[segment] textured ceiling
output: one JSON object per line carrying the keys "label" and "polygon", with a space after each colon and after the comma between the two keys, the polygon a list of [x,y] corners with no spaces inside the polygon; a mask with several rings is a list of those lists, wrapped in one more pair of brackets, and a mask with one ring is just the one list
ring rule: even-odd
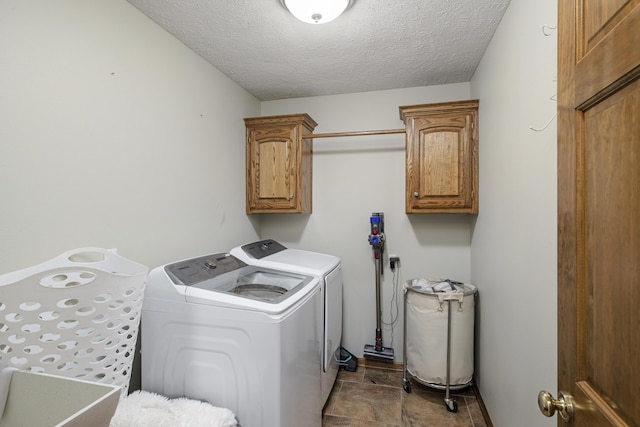
{"label": "textured ceiling", "polygon": [[281,5],[280,0],[127,0],[134,6],[261,101],[466,82],[470,80],[510,0],[355,0],[342,16],[327,24],[313,25],[298,21]]}

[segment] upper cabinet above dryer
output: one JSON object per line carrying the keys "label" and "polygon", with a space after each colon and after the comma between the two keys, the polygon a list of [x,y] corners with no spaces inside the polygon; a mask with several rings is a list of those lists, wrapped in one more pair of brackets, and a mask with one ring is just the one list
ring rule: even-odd
{"label": "upper cabinet above dryer", "polygon": [[404,121],[406,128],[406,213],[457,213],[478,214],[478,113],[479,101],[466,101],[407,106],[400,107],[400,118]]}
{"label": "upper cabinet above dryer", "polygon": [[312,139],[303,137],[312,133],[317,124],[307,113],[277,116],[250,118],[245,118],[246,132],[246,210],[247,214],[260,213],[312,213]]}

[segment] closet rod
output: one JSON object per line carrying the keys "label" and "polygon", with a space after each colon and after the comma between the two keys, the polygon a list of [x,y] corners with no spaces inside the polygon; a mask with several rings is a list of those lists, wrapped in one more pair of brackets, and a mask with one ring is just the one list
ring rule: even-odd
{"label": "closet rod", "polygon": [[406,133],[406,129],[395,129],[391,130],[382,130],[366,131],[344,132],[329,133],[313,134],[308,134],[301,137],[304,139],[308,139],[329,138],[334,137],[357,136],[384,135],[389,134],[395,134]]}

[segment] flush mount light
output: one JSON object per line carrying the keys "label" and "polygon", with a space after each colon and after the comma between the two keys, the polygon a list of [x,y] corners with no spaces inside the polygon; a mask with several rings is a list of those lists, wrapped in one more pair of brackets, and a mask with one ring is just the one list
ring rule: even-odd
{"label": "flush mount light", "polygon": [[353,0],[279,0],[295,17],[304,22],[314,24],[320,24],[332,21],[342,14]]}

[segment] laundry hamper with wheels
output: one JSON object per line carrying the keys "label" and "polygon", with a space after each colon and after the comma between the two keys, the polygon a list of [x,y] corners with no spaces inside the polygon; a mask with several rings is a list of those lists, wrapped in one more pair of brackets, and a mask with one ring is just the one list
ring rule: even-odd
{"label": "laundry hamper with wheels", "polygon": [[[412,279],[404,283],[405,299],[405,340],[404,344],[405,374],[409,374],[420,383],[436,389],[461,389],[471,384],[474,370],[474,326],[476,289],[474,285],[438,279]],[[447,378],[447,365],[449,361],[449,375]],[[452,312],[449,317],[449,306]]]}
{"label": "laundry hamper with wheels", "polygon": [[97,248],[82,248],[69,251],[47,262],[22,270],[0,275],[0,363],[19,369],[121,386],[123,396],[127,394],[139,325],[145,283],[148,271],[147,267],[121,257],[114,251]]}

